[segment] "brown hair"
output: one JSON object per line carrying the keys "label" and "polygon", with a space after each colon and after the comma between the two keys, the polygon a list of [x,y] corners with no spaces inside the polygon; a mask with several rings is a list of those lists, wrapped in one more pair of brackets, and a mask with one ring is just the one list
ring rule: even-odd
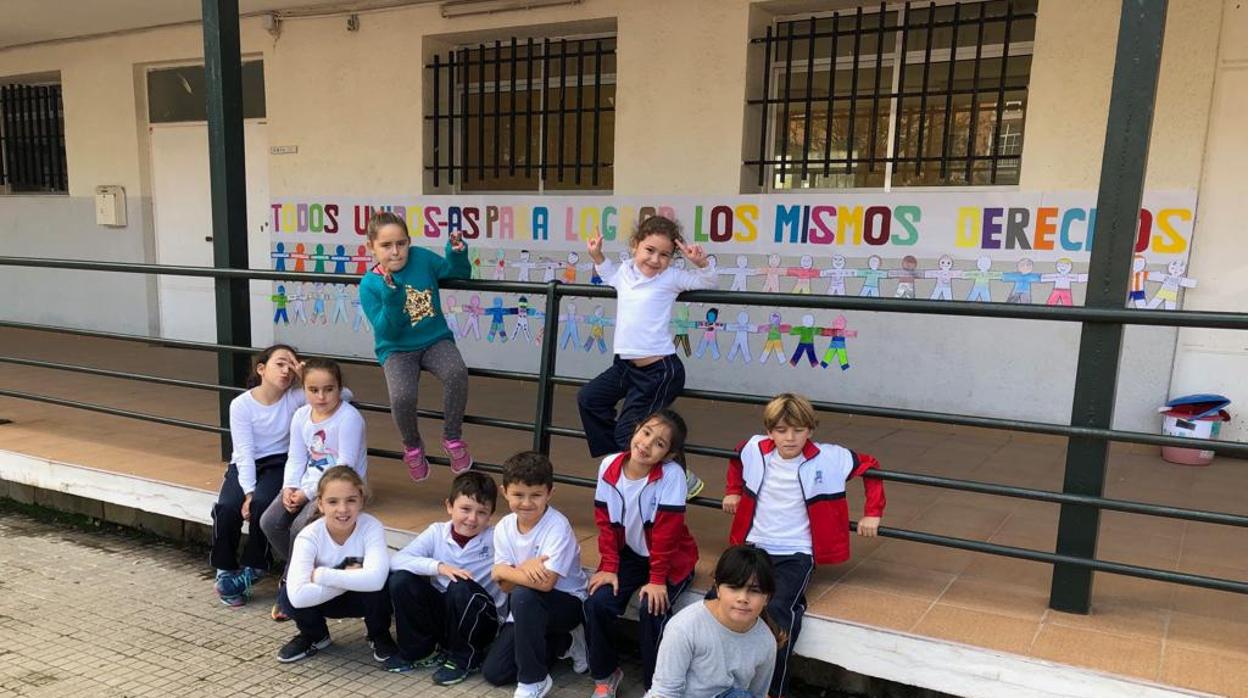
{"label": "brown hair", "polygon": [[469,471],[456,476],[453,480],[447,502],[453,505],[456,499],[461,496],[467,497],[484,506],[488,506],[492,512],[496,510],[498,493],[497,486],[492,478],[485,473],[474,471]]}
{"label": "brown hair", "polygon": [[[367,489],[364,481],[358,473],[349,465],[337,465],[326,470],[318,482],[316,498],[318,502],[322,498],[329,483],[337,481],[345,481],[356,487],[360,494],[362,502],[367,500]],[[317,504],[313,521],[324,515]]]}
{"label": "brown hair", "polygon": [[284,350],[291,353],[297,364],[300,360],[298,353],[296,349],[286,344],[274,344],[257,353],[252,359],[250,370],[244,386],[249,389],[254,388],[260,385],[262,381],[257,371],[260,365],[266,365],[277,351]]}
{"label": "brown hair", "polygon": [[[672,409],[664,408],[651,414],[639,422],[634,430],[634,436],[644,426],[652,421],[657,421],[668,428],[670,433],[668,450],[663,461],[673,461],[685,467],[685,459],[684,448],[687,437],[687,426],[683,418]],[[663,466],[661,461],[659,467]]]}
{"label": "brown hair", "polygon": [[553,488],[553,465],[547,456],[539,452],[533,451],[522,451],[508,458],[503,465],[503,484],[504,488],[514,483],[529,486],[545,486],[548,490]]}
{"label": "brown hair", "polygon": [[317,370],[322,370],[328,372],[334,377],[339,388],[344,387],[344,383],[340,365],[335,361],[331,359],[318,357],[313,357],[304,361],[303,373],[306,377],[308,371]]}
{"label": "brown hair", "polygon": [[806,397],[792,393],[783,393],[776,396],[765,406],[763,414],[763,422],[766,430],[770,431],[782,422],[791,427],[814,429],[818,423],[814,407]]}
{"label": "brown hair", "polygon": [[402,229],[405,235],[410,238],[410,233],[404,218],[390,211],[376,211],[371,217],[368,223],[366,236],[369,242],[374,241],[378,236],[380,229],[388,225],[397,225]]}
{"label": "brown hair", "polygon": [[650,235],[659,235],[665,237],[672,243],[674,251],[678,251],[684,241],[681,233],[679,224],[674,220],[663,216],[656,215],[647,218],[639,224],[630,237],[629,244],[630,249],[634,249]]}

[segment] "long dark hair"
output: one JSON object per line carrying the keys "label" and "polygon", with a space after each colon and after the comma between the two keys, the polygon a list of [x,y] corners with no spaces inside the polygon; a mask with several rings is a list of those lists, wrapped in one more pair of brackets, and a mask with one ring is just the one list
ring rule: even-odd
{"label": "long dark hair", "polygon": [[687,437],[687,426],[683,418],[675,411],[669,408],[665,408],[652,413],[638,423],[634,430],[634,435],[645,425],[652,421],[658,421],[669,429],[670,433],[669,446],[664,461],[674,461],[682,466],[686,465],[684,450]]}
{"label": "long dark hair", "polygon": [[[750,545],[739,545],[728,548],[720,557],[713,573],[714,586],[725,585],[736,588],[745,588],[755,586],[770,599],[774,596],[776,589],[776,580],[773,566],[767,553],[761,549]],[[760,617],[775,637],[779,647],[783,647],[788,641],[787,634],[776,626],[764,608]]]}
{"label": "long dark hair", "polygon": [[264,349],[260,352],[253,356],[249,373],[245,385],[246,389],[252,389],[260,385],[262,381],[257,371],[260,365],[267,364],[275,353],[280,350],[285,350],[292,354],[296,362],[300,361],[299,355],[296,349],[291,346],[284,344],[274,344]]}

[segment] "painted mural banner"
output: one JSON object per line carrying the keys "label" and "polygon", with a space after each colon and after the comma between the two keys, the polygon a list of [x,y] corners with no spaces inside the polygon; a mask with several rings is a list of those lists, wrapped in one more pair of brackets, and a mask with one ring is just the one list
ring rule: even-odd
{"label": "painted mural banner", "polygon": [[[655,214],[676,218],[690,241],[707,247],[724,290],[1072,305],[1081,303],[1090,251],[1096,237],[1095,194],[1090,192],[991,192],[962,193],[818,194],[720,197],[672,196],[633,197],[476,195],[375,199],[317,197],[271,201],[269,234],[273,269],[288,271],[363,274],[372,264],[364,235],[372,213],[384,209],[405,217],[415,243],[440,251],[450,233],[459,232],[468,241],[474,279],[601,284],[585,251],[585,241],[597,230],[603,234],[608,252],[626,258],[628,236],[638,221]],[[697,308],[677,303],[671,325],[677,348],[686,356],[705,360],[765,364],[771,357],[794,366],[849,369],[848,340],[858,335],[845,315],[777,308]],[[1197,285],[1186,273],[1195,221],[1195,192],[1147,192],[1139,217],[1128,304],[1139,307],[1178,308],[1183,290]],[[521,295],[482,293],[443,296],[446,318],[461,341],[541,344],[542,312]],[[345,326],[357,334],[370,331],[354,286],[294,282],[273,285],[274,321],[276,325]],[[562,305],[558,342],[563,351],[608,353],[611,302],[580,311],[571,299]]]}

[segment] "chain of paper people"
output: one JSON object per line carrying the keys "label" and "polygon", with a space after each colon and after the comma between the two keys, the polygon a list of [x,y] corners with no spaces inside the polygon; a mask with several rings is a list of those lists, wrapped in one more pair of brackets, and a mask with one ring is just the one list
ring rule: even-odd
{"label": "chain of paper people", "polygon": [[[771,254],[763,267],[750,267],[748,256],[738,255],[735,267],[718,267],[714,255],[709,260],[718,275],[731,278],[730,291],[748,291],[750,277],[763,277],[762,292],[781,292],[781,279],[795,279],[787,293],[812,294],[814,279],[830,279],[824,291],[829,295],[849,295],[848,279],[862,279],[856,295],[879,297],[885,281],[895,282],[893,298],[916,298],[919,280],[932,280],[931,300],[953,300],[955,279],[971,282],[966,301],[992,302],[992,281],[1008,285],[1007,303],[1033,303],[1033,286],[1051,284],[1046,305],[1073,305],[1072,285],[1087,282],[1087,273],[1074,273],[1071,259],[1058,259],[1052,272],[1039,273],[1030,259],[1020,259],[1013,271],[993,270],[989,257],[977,258],[974,269],[957,269],[951,255],[940,255],[935,269],[919,269],[915,256],[903,256],[897,268],[885,268],[881,256],[871,255],[863,268],[847,267],[845,257],[834,254],[826,268],[816,267],[812,256],[801,256],[797,266],[783,267],[779,255]],[[806,313],[799,323],[784,322],[779,312],[770,312],[767,323],[753,323],[748,311],[737,312],[736,322],[721,322],[718,308],[707,309],[704,319],[691,319],[689,304],[677,304],[672,323],[674,342],[686,355],[720,361],[719,331],[733,335],[725,360],[751,363],[750,335],[766,333],[758,363],[765,364],[771,355],[781,362],[787,354],[783,339],[794,335],[799,341],[788,362],[795,366],[804,361],[813,366],[849,368],[846,340],[858,334],[847,328],[845,316],[839,314],[828,327],[817,326],[812,315]],[[444,314],[456,337],[501,344],[513,341],[541,344],[543,325],[531,326],[529,321],[545,316],[522,296],[511,307],[498,295],[485,307],[477,293],[461,306],[453,294],[444,296]],[[354,285],[292,282],[277,285],[272,296],[275,324],[350,325],[354,332],[371,331]],[[521,251],[516,259],[507,259],[505,250],[497,250],[484,271],[480,251],[471,251],[472,278],[543,282],[552,281],[602,283],[591,262],[581,262],[578,252],[569,252],[563,262]],[[1183,260],[1170,261],[1164,271],[1149,270],[1146,258],[1134,257],[1127,302],[1134,307],[1175,309],[1182,289],[1195,287],[1197,281],[1187,276]],[[275,270],[365,274],[372,259],[362,244],[352,256],[339,244],[332,255],[319,244],[309,251],[301,242],[288,252],[280,241],[272,252]],[[579,314],[574,301],[567,301],[560,317],[559,348],[608,353],[607,330],[614,323],[599,304],[589,313]],[[830,338],[823,357],[816,359],[815,337]],[[696,348],[691,348],[690,331],[701,332]],[[488,326],[482,335],[481,322],[488,316]]]}

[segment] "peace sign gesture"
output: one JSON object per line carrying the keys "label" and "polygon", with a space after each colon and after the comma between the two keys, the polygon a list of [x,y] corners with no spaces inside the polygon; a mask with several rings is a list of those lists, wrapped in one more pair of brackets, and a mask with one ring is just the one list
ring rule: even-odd
{"label": "peace sign gesture", "polygon": [[708,261],[708,255],[701,245],[688,245],[682,242],[679,243],[680,250],[686,259],[695,266],[699,268],[706,268]]}
{"label": "peace sign gesture", "polygon": [[604,262],[605,258],[602,252],[603,238],[597,226],[595,226],[592,234],[587,240],[587,250],[589,255],[595,264],[600,264]]}

